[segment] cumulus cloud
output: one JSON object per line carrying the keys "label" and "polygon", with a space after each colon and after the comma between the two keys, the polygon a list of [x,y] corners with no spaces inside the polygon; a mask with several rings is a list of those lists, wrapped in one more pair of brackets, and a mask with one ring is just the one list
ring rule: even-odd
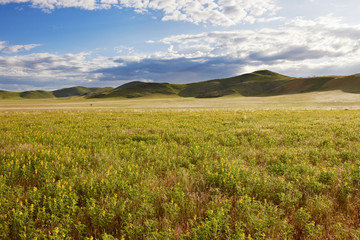
{"label": "cumulus cloud", "polygon": [[146,11],[149,9],[158,10],[162,10],[164,14],[163,20],[186,21],[196,23],[210,23],[214,25],[219,25],[228,26],[243,22],[247,22],[254,23],[259,16],[272,15],[278,10],[274,0],[217,0],[219,1],[211,0],[183,1],[177,0],[154,0],[150,1],[134,0],[127,0],[122,1],[125,7],[129,7],[134,8],[139,11]]}
{"label": "cumulus cloud", "polygon": [[[19,56],[0,56],[0,87],[9,84],[15,83],[19,86],[48,86],[57,87],[81,85],[104,86],[117,86],[127,82],[136,80],[149,81],[184,83],[232,76],[261,69],[268,69],[291,76],[304,76],[336,74],[349,74],[359,72],[360,60],[360,26],[344,24],[341,20],[332,16],[327,16],[313,20],[298,18],[277,28],[266,28],[255,30],[223,31],[214,31],[191,35],[176,35],[161,39],[148,41],[149,44],[161,45],[162,49],[167,47],[167,51],[156,51],[149,54],[139,53],[130,46],[123,46],[116,48],[118,56],[112,58],[106,57],[93,57],[91,53],[84,53],[60,55],[45,53],[31,54]],[[0,50],[6,48],[5,42],[0,42]]]}
{"label": "cumulus cloud", "polygon": [[[169,46],[167,52],[156,52],[149,56],[144,55],[135,59],[123,58],[118,59],[123,65],[112,68],[99,69],[95,72],[104,74],[100,80],[111,80],[144,78],[170,82],[185,82],[203,80],[213,78],[225,77],[250,71],[267,68],[296,76],[312,75],[321,72],[331,74],[351,73],[351,69],[355,70],[356,64],[360,64],[360,37],[360,26],[354,26],[343,24],[340,19],[328,16],[312,20],[298,18],[278,28],[272,29],[268,28],[257,30],[227,31],[217,31],[191,35],[176,35],[148,43],[161,43]],[[342,66],[342,72],[338,66]]]}
{"label": "cumulus cloud", "polygon": [[10,46],[4,41],[0,41],[0,52],[9,54],[16,53],[22,51],[27,51],[32,49],[38,46],[40,46],[39,44],[35,44],[19,45],[10,45]]}
{"label": "cumulus cloud", "polygon": [[334,19],[331,15],[314,20],[305,20],[301,18],[296,19],[278,28],[271,29],[267,28],[256,30],[230,31],[228,32],[221,31],[211,32],[193,35],[176,35],[159,40],[158,42],[169,45],[179,56],[199,57],[208,56],[213,57],[226,56],[234,58],[245,58],[251,61],[273,61],[286,59],[291,60],[299,60],[338,56],[350,54],[359,52],[360,46],[360,26],[351,26],[340,23],[340,19]]}
{"label": "cumulus cloud", "polygon": [[275,2],[277,0],[145,0],[59,0],[0,0],[0,4],[17,3],[30,3],[32,7],[43,9],[45,11],[50,11],[59,8],[63,8],[74,7],[88,10],[103,9],[108,9],[113,7],[134,9],[135,12],[141,13],[151,11],[159,11],[163,12],[162,21],[184,21],[197,24],[202,23],[209,23],[213,25],[229,26],[241,23],[254,23],[258,18],[259,21],[274,20],[272,17],[279,8]]}
{"label": "cumulus cloud", "polygon": [[[241,63],[238,59],[225,59],[220,57],[218,58],[179,58],[169,59],[147,58],[137,61],[130,61],[120,66],[95,70],[94,73],[101,73],[102,77],[97,80],[102,81],[122,81],[149,79],[159,82],[180,83],[186,83],[203,80],[223,77],[226,76],[232,76],[237,73],[238,68]],[[120,58],[118,62],[125,63]]]}
{"label": "cumulus cloud", "polygon": [[34,87],[39,86],[55,88],[64,86],[85,85],[96,80],[103,75],[101,73],[91,73],[99,68],[115,67],[121,65],[110,58],[104,57],[88,58],[91,53],[84,53],[60,55],[45,53],[38,53],[34,54],[17,56],[0,56],[0,84],[3,86],[13,86],[14,84],[17,86],[26,86],[31,85]]}
{"label": "cumulus cloud", "polygon": [[6,47],[6,42],[4,41],[0,41],[0,52],[2,52]]}

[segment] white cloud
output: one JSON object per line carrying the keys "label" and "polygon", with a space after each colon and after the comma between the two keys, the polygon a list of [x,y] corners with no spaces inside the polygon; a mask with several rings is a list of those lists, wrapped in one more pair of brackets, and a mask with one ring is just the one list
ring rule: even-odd
{"label": "white cloud", "polygon": [[277,18],[271,18],[279,8],[275,2],[277,0],[50,0],[0,0],[0,4],[17,3],[30,3],[32,7],[43,9],[45,11],[50,11],[59,8],[63,8],[74,7],[88,10],[103,9],[107,9],[114,6],[122,8],[130,8],[139,13],[145,12],[152,10],[162,11],[164,15],[162,21],[183,21],[197,24],[202,23],[209,23],[213,25],[230,26],[240,23],[254,23],[258,18],[261,22],[267,19],[273,20]]}
{"label": "white cloud", "polygon": [[5,41],[0,41],[0,52],[9,54],[16,53],[22,51],[27,51],[32,49],[38,46],[40,46],[39,44],[35,44],[21,45],[13,45],[9,46]]}
{"label": "white cloud", "polygon": [[[341,19],[336,19],[331,16],[327,16],[312,20],[307,20],[298,18],[278,28],[267,28],[256,30],[224,31],[217,31],[204,33],[193,35],[176,35],[159,40],[158,42],[171,46],[172,54],[176,53],[176,57],[228,57],[242,59],[246,59],[249,61],[265,61],[286,60],[298,61],[304,59],[309,59],[342,56],[359,53],[360,47],[360,25],[356,26],[348,25],[341,23]],[[150,43],[155,41],[148,41]]]}
{"label": "white cloud", "polygon": [[164,12],[164,16],[162,20],[166,21],[170,20],[191,22],[196,24],[203,23],[210,23],[213,25],[229,26],[244,22],[252,23],[262,16],[272,16],[279,9],[274,0],[204,0],[152,0],[148,1],[136,0],[123,0],[121,6],[133,8],[140,12],[148,11],[149,9],[154,10],[160,10]]}
{"label": "white cloud", "polygon": [[29,2],[29,0],[1,0],[0,3],[1,4],[16,3],[22,3]]}
{"label": "white cloud", "polygon": [[0,53],[4,48],[5,50],[6,44],[6,42],[4,41],[0,41]]}
{"label": "white cloud", "polygon": [[36,53],[38,54],[33,54],[17,56],[0,56],[0,84],[4,85],[9,84],[41,86],[62,86],[67,84],[71,86],[87,83],[93,81],[95,81],[102,76],[100,73],[92,73],[95,69],[102,68],[115,67],[121,65],[121,64],[114,62],[114,59],[105,57],[99,57],[87,60],[91,53],[84,53],[60,55],[45,53]]}
{"label": "white cloud", "polygon": [[[86,85],[91,81],[93,85],[119,85],[125,81],[146,79],[155,81],[174,82],[190,82],[231,76],[261,69],[268,69],[292,76],[304,76],[338,74],[349,74],[358,72],[360,64],[360,25],[352,25],[344,24],[341,19],[327,16],[313,20],[298,18],[277,28],[266,28],[255,30],[223,31],[215,31],[192,35],[175,35],[155,41],[148,41],[148,44],[160,44],[165,51],[155,51],[149,54],[139,53],[134,48],[127,46],[122,46],[116,49],[119,56],[111,58],[102,56],[93,58],[91,53],[84,53],[60,55],[45,53],[31,54],[19,56],[0,56],[0,84],[11,84],[41,86],[65,86]],[[0,49],[8,48],[5,42],[0,42]]]}
{"label": "white cloud", "polygon": [[114,49],[116,53],[124,55],[126,55],[124,54],[129,55],[134,54],[135,50],[133,47],[121,46],[117,47],[114,48]]}
{"label": "white cloud", "polygon": [[139,54],[130,58],[119,57],[118,61],[124,65],[111,68],[96,70],[105,74],[102,79],[135,79],[139,77],[161,81],[173,81],[184,82],[204,80],[212,78],[224,77],[260,69],[272,69],[281,73],[296,76],[339,74],[350,74],[359,71],[356,67],[360,65],[360,25],[351,25],[343,24],[341,20],[329,15],[313,20],[306,20],[302,18],[298,18],[278,28],[267,28],[256,30],[224,31],[215,31],[192,35],[175,35],[156,41],[148,41],[148,43],[161,43],[168,46],[168,50],[156,52],[148,55]]}

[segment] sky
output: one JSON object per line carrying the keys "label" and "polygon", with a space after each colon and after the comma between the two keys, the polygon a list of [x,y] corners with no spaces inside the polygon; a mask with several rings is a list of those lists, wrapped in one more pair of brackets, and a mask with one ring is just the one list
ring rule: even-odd
{"label": "sky", "polygon": [[0,0],[0,90],[21,91],[40,89],[51,90],[75,86],[98,87],[116,87],[131,81],[183,83],[230,77],[258,70],[266,69],[286,75],[296,77],[335,75],[346,75],[360,73],[360,2],[355,0],[164,0]]}

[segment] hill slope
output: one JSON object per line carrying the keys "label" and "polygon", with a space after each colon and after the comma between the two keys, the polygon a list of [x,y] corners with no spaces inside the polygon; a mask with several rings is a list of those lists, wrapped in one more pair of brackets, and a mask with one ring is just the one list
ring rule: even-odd
{"label": "hill slope", "polygon": [[0,91],[0,99],[11,99],[20,98],[20,93],[16,92],[12,92],[1,90]]}
{"label": "hill slope", "polygon": [[82,87],[78,86],[78,87],[65,88],[53,91],[45,91],[39,90],[19,92],[13,92],[0,90],[0,99],[39,99],[58,98],[78,96],[85,96],[89,97],[93,95],[98,95],[103,93],[104,92],[108,92],[112,90],[114,88],[109,87],[101,88],[90,88]]}
{"label": "hill slope", "polygon": [[149,96],[153,94],[172,95],[177,95],[183,97],[188,97],[205,98],[218,97],[235,94],[239,94],[244,96],[263,95],[271,94],[271,91],[276,87],[280,85],[286,80],[292,79],[292,78],[266,70],[262,70],[230,78],[212,80],[187,84],[152,83],[134,82],[125,84],[111,91],[91,97],[99,98],[122,97],[129,98]]}
{"label": "hill slope", "polygon": [[52,92],[49,92],[40,90],[36,90],[34,91],[28,91],[22,92],[18,95],[22,98],[31,99],[37,99],[50,98],[54,98],[54,96]]}
{"label": "hill slope", "polygon": [[58,90],[53,91],[53,95],[56,97],[64,97],[79,96],[92,95],[92,94],[96,95],[100,94],[104,92],[110,91],[114,88],[106,87],[108,88],[89,88],[78,86],[77,87],[65,88]]}
{"label": "hill slope", "polygon": [[266,70],[262,70],[229,78],[212,80],[187,84],[149,83],[135,81],[120,86],[116,88],[93,88],[79,87],[66,88],[49,92],[43,91],[29,91],[20,93],[16,92],[0,91],[0,99],[23,98],[37,99],[48,98],[56,98],[78,96],[82,96],[86,98],[111,98],[115,97],[132,98],[163,95],[164,96],[173,96],[203,98],[211,98],[231,95],[246,96],[270,96],[320,91],[340,90],[351,93],[360,93],[360,74],[345,76],[331,76],[303,78],[294,78],[290,77]]}
{"label": "hill slope", "polygon": [[294,78],[290,77],[266,70],[263,70],[241,75],[229,78],[212,80],[181,85],[177,84],[159,83],[153,83],[133,82],[125,84],[111,91],[92,96],[98,98],[124,97],[129,98],[149,96],[154,94],[171,95],[177,95],[183,97],[208,98],[220,97],[229,95],[252,96],[270,96],[320,91],[340,90],[353,93],[360,93],[360,74],[348,76],[332,76],[304,78]]}
{"label": "hill slope", "polygon": [[219,97],[227,95],[235,94],[239,94],[244,96],[271,95],[273,91],[273,89],[282,84],[287,80],[292,78],[283,75],[272,72],[267,70],[258,71],[230,78],[213,80],[202,82],[188,84],[179,94],[180,96],[189,97],[207,98],[212,97]]}
{"label": "hill slope", "polygon": [[147,83],[141,82],[135,81],[137,82],[131,82],[123,85],[108,92],[105,92],[101,94],[92,96],[94,98],[102,98],[119,97],[134,98],[138,97],[142,97],[154,94],[171,95],[178,95],[180,90],[183,89],[184,85],[173,84],[163,83]]}

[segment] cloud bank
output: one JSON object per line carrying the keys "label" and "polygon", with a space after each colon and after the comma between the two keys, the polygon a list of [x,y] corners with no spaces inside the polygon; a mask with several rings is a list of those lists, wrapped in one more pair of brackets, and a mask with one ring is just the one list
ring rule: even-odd
{"label": "cloud bank", "polygon": [[92,72],[100,68],[105,68],[118,66],[121,64],[115,63],[111,58],[99,57],[90,59],[86,59],[91,53],[84,53],[60,55],[45,53],[36,53],[32,54],[17,56],[0,56],[0,88],[16,90],[29,89],[34,89],[34,87],[40,87],[43,89],[53,89],[65,86],[86,85],[98,79],[101,74]]}
{"label": "cloud bank", "polygon": [[297,60],[312,59],[324,57],[331,57],[350,54],[358,52],[360,44],[360,26],[352,26],[341,23],[341,19],[337,19],[330,16],[319,18],[315,20],[306,20],[298,18],[278,28],[266,28],[258,30],[233,31],[229,32],[220,31],[204,33],[195,35],[178,35],[165,38],[157,41],[169,45],[172,50],[181,56],[197,57],[208,56],[212,57],[225,56],[236,58],[245,58],[251,61],[263,61],[270,62],[282,60]]}
{"label": "cloud bank", "polygon": [[36,44],[18,45],[14,45],[10,46],[4,41],[0,41],[0,53],[4,53],[8,54],[17,53],[21,51],[27,51],[32,49],[38,46],[40,46],[40,44]]}
{"label": "cloud bank", "polygon": [[148,43],[161,43],[168,46],[168,52],[158,52],[151,55],[139,57],[134,60],[119,57],[116,61],[124,64],[113,68],[99,69],[95,72],[103,74],[101,80],[122,80],[139,78],[171,82],[199,81],[213,78],[228,77],[246,72],[262,69],[270,69],[295,76],[306,76],[320,74],[346,74],[360,71],[356,68],[360,63],[360,26],[351,26],[342,23],[340,19],[328,16],[312,20],[298,18],[278,28],[266,28],[258,30],[228,31],[215,31],[192,35],[176,35]]}
{"label": "cloud bank", "polygon": [[159,11],[163,13],[162,21],[183,21],[197,24],[201,23],[224,26],[231,26],[240,23],[253,23],[256,21],[262,21],[271,20],[271,18],[279,8],[275,3],[275,0],[54,0],[50,1],[46,0],[0,0],[0,4],[17,3],[27,3],[35,8],[39,8],[45,11],[51,11],[57,8],[68,8],[73,7],[87,10],[108,9],[112,7],[123,8],[129,8],[139,13],[151,11]]}
{"label": "cloud bank", "polygon": [[[93,57],[91,53],[84,53],[60,55],[45,53],[31,54],[19,56],[0,56],[0,87],[5,89],[43,86],[55,88],[66,86],[82,85],[87,86],[117,86],[133,80],[184,83],[232,76],[261,69],[268,69],[292,76],[303,76],[359,73],[360,59],[360,25],[352,25],[344,24],[341,19],[327,16],[312,20],[297,18],[277,28],[264,28],[256,30],[222,31],[214,31],[191,35],[184,34],[171,36],[161,39],[149,41],[149,44],[156,43],[167,47],[168,51],[159,51],[149,54],[137,53],[136,49],[123,47],[117,50],[120,56],[112,57]],[[0,49],[4,47],[4,42],[0,42]],[[126,52],[122,49],[131,49]]]}

